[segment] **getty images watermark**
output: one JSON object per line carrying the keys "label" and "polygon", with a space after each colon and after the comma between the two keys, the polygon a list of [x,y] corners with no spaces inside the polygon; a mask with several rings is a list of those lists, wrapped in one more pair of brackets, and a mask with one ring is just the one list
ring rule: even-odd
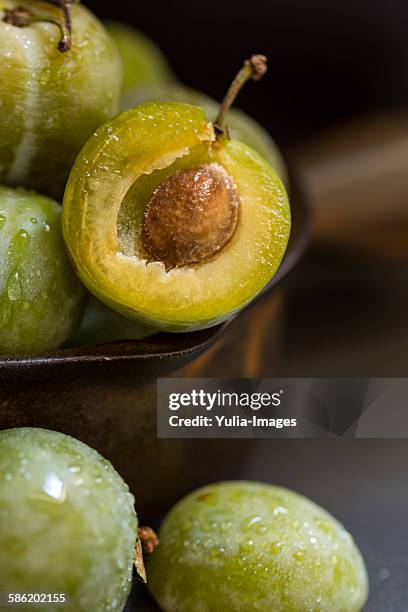
{"label": "getty images watermark", "polygon": [[[255,413],[264,408],[276,408],[281,406],[284,390],[272,393],[227,392],[219,389],[214,392],[209,392],[202,389],[193,389],[189,392],[172,392],[169,396],[168,406],[170,411],[177,412],[181,410],[182,414],[169,415],[168,422],[172,428],[249,428],[271,428],[282,429],[286,427],[297,427],[297,419],[286,418],[262,417]],[[185,409],[200,409],[212,415],[198,413],[194,415],[185,416]],[[254,414],[244,415],[243,410],[251,410]]]}
{"label": "getty images watermark", "polygon": [[159,438],[239,438],[268,437],[325,438],[331,437],[372,438],[408,438],[408,379],[366,379],[159,379],[157,387],[157,434]]}
{"label": "getty images watermark", "polygon": [[269,437],[272,431],[293,430],[297,428],[297,419],[285,410],[285,389],[280,387],[257,388],[247,381],[239,381],[207,379],[163,379],[158,382],[158,437],[253,437],[260,436]]}

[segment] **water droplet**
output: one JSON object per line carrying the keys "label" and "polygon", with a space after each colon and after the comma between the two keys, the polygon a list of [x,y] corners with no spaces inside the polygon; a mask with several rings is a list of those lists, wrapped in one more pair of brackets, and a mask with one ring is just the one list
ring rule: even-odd
{"label": "water droplet", "polygon": [[43,490],[45,494],[57,502],[61,503],[65,500],[66,492],[64,483],[60,480],[56,474],[50,473],[47,477],[46,481],[43,487]]}
{"label": "water droplet", "polygon": [[246,531],[252,529],[252,527],[262,521],[262,517],[257,515],[253,515],[246,519],[242,524],[242,529]]}
{"label": "water droplet", "polygon": [[7,219],[5,215],[4,214],[0,214],[0,230],[3,227]]}
{"label": "water droplet", "polygon": [[283,515],[284,515],[288,514],[288,510],[285,507],[281,506],[277,506],[274,510],[273,512],[274,516]]}
{"label": "water droplet", "polygon": [[20,299],[22,295],[22,289],[20,281],[18,272],[14,272],[16,273],[10,277],[7,284],[7,294],[10,301],[15,301]]}

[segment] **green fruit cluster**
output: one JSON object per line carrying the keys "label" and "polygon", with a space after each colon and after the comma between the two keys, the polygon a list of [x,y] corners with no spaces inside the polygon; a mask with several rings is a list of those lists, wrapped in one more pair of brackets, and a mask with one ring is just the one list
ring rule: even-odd
{"label": "green fruit cluster", "polygon": [[[241,111],[223,109],[228,130],[214,124],[220,105],[213,100],[178,83],[162,52],[144,34],[117,22],[103,24],[79,2],[27,0],[0,0],[0,60],[3,74],[0,83],[0,201],[0,355],[27,355],[50,352],[61,347],[139,338],[157,331],[191,331],[219,324],[235,314],[257,296],[274,275],[284,255],[290,232],[290,210],[284,185],[287,173],[277,147],[262,127]],[[187,179],[198,172],[198,188],[191,190]],[[65,191],[62,215],[52,197],[61,201]]]}
{"label": "green fruit cluster", "polygon": [[[208,486],[192,493],[178,503],[164,520],[159,533],[159,541],[150,535],[147,539],[148,548],[147,580],[149,589],[164,612],[246,612],[250,610],[282,612],[326,611],[343,612],[359,612],[366,602],[368,589],[367,575],[363,560],[352,538],[342,525],[324,510],[306,498],[282,488],[253,482],[228,482]],[[64,593],[69,599],[64,609],[74,612],[122,612],[131,586],[133,561],[136,555],[139,574],[144,575],[140,547],[146,528],[139,529],[133,499],[126,485],[110,464],[95,451],[80,442],[62,434],[41,429],[24,428],[0,432],[0,583],[3,591],[20,593],[39,592]],[[40,609],[56,611],[60,608],[47,605]]]}
{"label": "green fruit cluster", "polygon": [[[235,315],[262,291],[279,268],[289,240],[291,221],[284,164],[273,141],[255,121],[229,107],[239,88],[249,78],[259,79],[265,70],[265,58],[256,55],[245,63],[222,105],[176,83],[164,57],[145,36],[119,24],[102,25],[85,7],[74,1],[0,0],[0,352],[3,356],[45,353],[69,345],[135,338],[160,330],[187,332],[216,325]],[[368,596],[364,563],[350,536],[331,516],[311,502],[289,491],[255,483],[222,483],[191,494],[171,511],[160,530],[161,544],[149,563],[150,590],[165,612],[192,612],[264,610],[291,612],[326,610],[359,612]],[[140,548],[147,531],[139,528],[132,495],[114,468],[95,451],[75,439],[49,430],[24,428],[0,432],[0,593],[62,593],[68,597],[63,609],[73,612],[122,612],[131,587],[134,559],[143,576]],[[59,606],[47,603],[39,609],[58,610]]]}

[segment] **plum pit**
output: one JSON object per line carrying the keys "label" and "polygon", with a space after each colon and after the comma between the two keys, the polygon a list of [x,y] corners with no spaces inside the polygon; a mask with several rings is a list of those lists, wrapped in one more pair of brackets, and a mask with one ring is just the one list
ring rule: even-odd
{"label": "plum pit", "polygon": [[156,190],[146,208],[142,229],[142,244],[152,261],[161,261],[168,270],[173,268],[202,263],[216,255],[232,238],[238,226],[239,218],[240,199],[237,188],[233,180],[223,167],[217,163],[209,163],[190,169],[183,169],[166,178]]}

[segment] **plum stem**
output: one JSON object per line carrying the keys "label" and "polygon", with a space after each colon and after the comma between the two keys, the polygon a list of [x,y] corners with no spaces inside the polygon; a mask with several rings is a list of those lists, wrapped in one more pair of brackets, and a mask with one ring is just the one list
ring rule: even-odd
{"label": "plum stem", "polygon": [[59,43],[58,49],[62,52],[66,52],[72,48],[72,34],[73,30],[72,19],[72,5],[80,2],[80,0],[59,0],[59,4],[62,10],[64,16],[65,26],[64,30],[65,30],[64,34]]}
{"label": "plum stem", "polygon": [[258,81],[264,76],[267,71],[267,56],[256,54],[249,59],[245,60],[243,66],[237,74],[232,82],[222,103],[217,117],[214,123],[214,128],[217,136],[224,134],[224,129],[223,125],[227,114],[241,90],[248,80]]}
{"label": "plum stem", "polygon": [[141,526],[143,527],[138,528],[138,536],[141,542],[143,551],[146,554],[152,554],[159,543],[158,537],[151,527],[145,527]]}
{"label": "plum stem", "polygon": [[14,9],[6,9],[3,21],[11,25],[22,28],[27,27],[33,23],[51,23],[60,29],[61,37],[58,46],[59,51],[63,53],[69,51],[72,47],[72,33],[73,29],[72,22],[72,5],[80,2],[80,0],[46,0],[49,2],[60,7],[63,13],[64,19],[64,24],[63,24],[49,16],[45,15],[36,14],[24,7],[18,7]]}
{"label": "plum stem", "polygon": [[147,583],[146,572],[143,557],[144,554],[152,554],[159,543],[157,535],[150,527],[139,527],[137,531],[136,547],[135,548],[134,565],[139,576],[144,583]]}

